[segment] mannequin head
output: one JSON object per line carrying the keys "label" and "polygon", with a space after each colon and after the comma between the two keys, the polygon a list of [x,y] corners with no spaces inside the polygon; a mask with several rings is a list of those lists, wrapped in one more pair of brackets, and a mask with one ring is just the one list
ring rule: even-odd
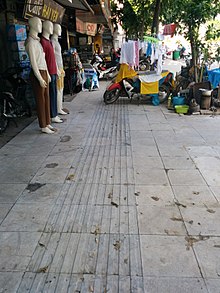
{"label": "mannequin head", "polygon": [[33,17],[29,19],[28,22],[30,27],[30,31],[33,31],[37,33],[41,33],[42,31],[42,24],[41,20],[37,17]]}
{"label": "mannequin head", "polygon": [[50,21],[47,20],[43,22],[43,34],[52,35],[53,33],[53,23]]}
{"label": "mannequin head", "polygon": [[62,30],[60,25],[58,24],[54,24],[53,27],[53,33],[57,35],[57,36],[61,36]]}

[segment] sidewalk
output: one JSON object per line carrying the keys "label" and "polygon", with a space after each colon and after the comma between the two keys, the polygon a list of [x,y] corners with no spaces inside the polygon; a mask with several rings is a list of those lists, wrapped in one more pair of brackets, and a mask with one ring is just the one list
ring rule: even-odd
{"label": "sidewalk", "polygon": [[73,100],[64,106],[70,110],[64,123],[56,126],[60,129],[56,134],[48,135],[40,133],[36,120],[0,149],[0,292],[38,292],[125,293],[129,292],[160,293],[220,293],[220,288],[220,116],[188,116],[178,115],[166,109],[165,105],[155,106],[144,104],[138,105],[122,98],[114,105],[104,105],[102,97],[106,84],[102,81],[100,91],[88,92],[80,92]]}

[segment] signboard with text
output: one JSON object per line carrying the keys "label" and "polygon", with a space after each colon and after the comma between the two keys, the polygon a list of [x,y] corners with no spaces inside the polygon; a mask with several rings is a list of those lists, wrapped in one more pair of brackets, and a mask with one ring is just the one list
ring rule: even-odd
{"label": "signboard with text", "polygon": [[24,18],[30,18],[35,16],[38,17],[43,20],[48,20],[54,23],[58,23],[61,24],[65,11],[63,7],[52,0],[27,0],[24,9]]}

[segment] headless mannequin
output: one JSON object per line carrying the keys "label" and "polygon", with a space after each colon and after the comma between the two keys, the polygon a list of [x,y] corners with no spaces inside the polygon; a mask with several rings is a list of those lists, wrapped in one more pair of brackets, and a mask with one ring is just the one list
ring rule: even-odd
{"label": "headless mannequin", "polygon": [[54,128],[50,124],[50,107],[49,88],[50,76],[48,72],[47,66],[43,49],[40,43],[40,39],[37,34],[42,32],[42,22],[38,17],[34,17],[29,19],[28,23],[30,28],[28,37],[25,43],[25,47],[29,57],[32,69],[30,74],[30,78],[35,96],[36,102],[37,114],[40,128],[43,133],[49,134],[54,133]]}
{"label": "headless mannequin", "polygon": [[53,26],[52,22],[48,21],[44,21],[43,24],[43,30],[42,34],[41,41],[42,46],[45,53],[45,57],[48,69],[51,79],[51,81],[49,85],[50,103],[50,107],[51,117],[52,122],[60,123],[64,121],[57,115],[58,114],[57,109],[57,84],[56,86],[57,80],[57,74],[59,75],[60,73],[57,67],[56,63],[54,50],[52,45],[50,41],[50,37],[53,33]]}
{"label": "headless mannequin", "polygon": [[51,42],[52,42],[54,48],[56,61],[58,69],[60,73],[57,80],[57,110],[59,114],[63,115],[68,114],[62,108],[63,97],[64,81],[65,72],[63,68],[63,62],[62,58],[61,47],[59,43],[58,39],[61,35],[62,30],[60,25],[58,24],[54,24],[53,27],[53,34],[51,38]]}

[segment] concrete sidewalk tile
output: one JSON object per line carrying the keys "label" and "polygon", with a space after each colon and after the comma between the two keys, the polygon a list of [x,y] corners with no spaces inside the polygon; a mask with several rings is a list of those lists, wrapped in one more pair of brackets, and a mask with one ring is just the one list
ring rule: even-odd
{"label": "concrete sidewalk tile", "polygon": [[199,207],[195,206],[184,208],[180,207],[183,218],[189,235],[201,235],[220,236],[220,207],[218,203],[218,206],[214,207],[213,206]]}
{"label": "concrete sidewalk tile", "polygon": [[9,231],[32,232],[34,232],[43,231],[48,218],[49,218],[50,213],[52,208],[52,206],[43,204],[44,203],[33,203],[29,204],[16,204],[10,211],[4,220],[1,224],[0,229],[0,231],[5,231],[5,232]]}
{"label": "concrete sidewalk tile", "polygon": [[213,189],[207,186],[199,186],[201,185],[195,186],[187,186],[187,189],[185,185],[173,185],[172,187],[175,197],[178,202],[187,206],[187,207],[192,206],[204,207],[206,204],[209,208],[214,207],[216,207],[218,203],[217,198],[217,194],[215,193],[216,189],[218,193],[219,189],[220,188]]}
{"label": "concrete sidewalk tile", "polygon": [[160,157],[150,157],[146,154],[142,156],[135,157],[133,161],[134,169],[134,170],[138,170],[139,168],[154,169],[164,169],[162,161]]}
{"label": "concrete sidewalk tile", "polygon": [[193,157],[204,157],[208,156],[211,157],[215,157],[219,154],[215,151],[214,147],[210,146],[189,146],[191,147],[187,147],[187,150],[190,156]]}
{"label": "concrete sidewalk tile", "polygon": [[220,282],[219,278],[217,279],[218,278],[214,279],[216,278],[211,278],[209,279],[205,279],[205,282],[207,286],[208,290],[208,292],[218,292],[218,291],[220,287]]}
{"label": "concrete sidewalk tile", "polygon": [[152,276],[159,277],[157,276],[172,277],[196,277],[196,278],[200,277],[200,270],[192,250],[186,250],[186,241],[184,236],[169,236],[141,235],[141,248],[143,267],[143,272],[144,276]]}
{"label": "concrete sidewalk tile", "polygon": [[220,267],[220,256],[219,252],[220,248],[220,241],[219,237],[208,237],[204,238],[197,238],[198,241],[194,243],[193,248],[194,250],[203,275],[205,279],[218,279],[219,281]]}
{"label": "concrete sidewalk tile", "polygon": [[168,179],[165,171],[161,169],[152,169],[148,168],[144,167],[146,168],[136,168],[135,173],[135,183],[138,185],[169,185]]}
{"label": "concrete sidewalk tile", "polygon": [[0,277],[1,291],[4,292],[17,292],[19,285],[20,281],[22,278],[24,273],[22,271],[20,272],[0,272]]}
{"label": "concrete sidewalk tile", "polygon": [[6,216],[9,212],[11,209],[13,205],[11,204],[3,204],[5,203],[1,204],[0,202],[0,224],[1,224],[3,220],[4,220]]}
{"label": "concrete sidewalk tile", "polygon": [[196,169],[196,165],[190,157],[164,157],[162,158],[164,165],[165,169],[172,169],[176,170],[181,169],[181,170]]}
{"label": "concrete sidewalk tile", "polygon": [[40,238],[41,233],[37,232],[1,232],[0,243],[0,260],[1,258],[0,271],[3,272],[11,272],[13,271],[22,272],[26,270],[29,263]]}
{"label": "concrete sidewalk tile", "polygon": [[138,211],[139,233],[141,234],[158,235],[186,235],[186,230],[184,224],[183,219],[177,207],[175,206],[167,206],[163,207],[154,205],[154,206],[141,205],[140,207],[137,207]]}
{"label": "concrete sidewalk tile", "polygon": [[183,170],[168,170],[168,176],[171,183],[171,185],[180,185],[191,186],[202,185],[206,185],[206,181],[203,178],[201,174],[198,170],[187,170],[181,169]]}
{"label": "concrete sidewalk tile", "polygon": [[23,183],[28,183],[40,167],[45,158],[41,156],[22,156],[14,157],[6,156],[4,162],[3,160],[2,166],[0,172],[0,183],[18,183],[16,184]]}
{"label": "concrete sidewalk tile", "polygon": [[204,280],[201,278],[194,278],[168,277],[145,277],[144,280],[145,286],[144,284],[145,292],[153,293],[164,292],[175,293],[179,292],[208,293]]}
{"label": "concrete sidewalk tile", "polygon": [[193,159],[198,169],[203,170],[220,170],[220,158],[218,157],[205,157],[199,156],[201,157],[194,157]]}
{"label": "concrete sidewalk tile", "polygon": [[43,184],[50,183],[60,183],[60,184],[64,183],[66,179],[69,172],[69,169],[67,168],[50,168],[44,167],[46,168],[41,167],[37,172],[36,175],[32,178],[31,183],[39,183]]}
{"label": "concrete sidewalk tile", "polygon": [[220,186],[220,170],[212,170],[208,169],[210,170],[201,170],[201,173],[209,186]]}
{"label": "concrete sidewalk tile", "polygon": [[13,184],[9,183],[7,184],[1,183],[0,186],[0,203],[3,203],[14,204],[14,203],[19,197],[24,190],[26,188],[27,184]]}
{"label": "concrete sidewalk tile", "polygon": [[170,186],[158,185],[136,185],[135,188],[135,195],[138,206],[147,205],[149,206],[152,205],[165,207],[164,206],[174,205],[174,194]]}
{"label": "concrete sidewalk tile", "polygon": [[220,201],[220,192],[219,187],[213,186],[211,186],[210,189],[212,192],[214,196],[217,200],[219,203]]}
{"label": "concrete sidewalk tile", "polygon": [[18,203],[38,203],[53,204],[57,199],[58,198],[63,187],[63,184],[54,183],[52,184],[46,183],[48,184],[38,184],[34,183],[36,184],[29,184],[18,199]]}
{"label": "concrete sidewalk tile", "polygon": [[188,155],[187,151],[185,150],[184,146],[180,145],[178,145],[174,139],[172,142],[168,139],[169,142],[167,143],[164,142],[164,138],[162,138],[162,141],[158,143],[157,141],[157,143],[160,155],[162,156],[160,157],[187,157]]}

